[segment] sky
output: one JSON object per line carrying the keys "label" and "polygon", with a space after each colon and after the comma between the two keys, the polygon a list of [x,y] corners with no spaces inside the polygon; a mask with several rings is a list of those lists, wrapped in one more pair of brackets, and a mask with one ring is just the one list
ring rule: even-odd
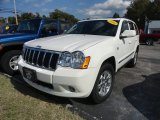
{"label": "sky", "polygon": [[[123,17],[125,12],[126,12],[126,8],[130,5],[130,1],[132,0],[16,0],[16,2],[17,10],[21,12],[34,12],[32,13],[38,12],[42,15],[48,15],[49,12],[53,12],[56,9],[63,10],[61,11],[67,12],[73,15],[79,19],[94,18],[103,18],[112,17],[115,12],[116,12],[122,17]],[[0,0],[0,10],[1,8],[6,9],[13,9],[13,0]],[[0,12],[0,17],[5,17],[5,18],[9,16],[14,16],[14,14],[12,13],[4,13]]]}

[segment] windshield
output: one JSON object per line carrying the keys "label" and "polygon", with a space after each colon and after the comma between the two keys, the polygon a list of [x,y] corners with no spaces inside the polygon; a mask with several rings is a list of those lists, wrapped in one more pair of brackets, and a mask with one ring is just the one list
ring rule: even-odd
{"label": "windshield", "polygon": [[37,33],[40,25],[40,21],[42,20],[39,19],[35,19],[37,20],[30,20],[22,21],[19,25],[17,31],[17,32],[24,33]]}
{"label": "windshield", "polygon": [[117,32],[119,21],[117,20],[96,20],[92,21],[89,21],[79,22],[76,24],[70,29],[65,33],[67,34],[82,34],[97,35],[111,36],[115,36]]}

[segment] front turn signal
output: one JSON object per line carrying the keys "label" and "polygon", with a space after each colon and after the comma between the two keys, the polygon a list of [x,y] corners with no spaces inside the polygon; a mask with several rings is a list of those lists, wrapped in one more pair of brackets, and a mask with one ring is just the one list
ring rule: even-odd
{"label": "front turn signal", "polygon": [[86,56],[84,62],[80,68],[83,69],[87,69],[89,65],[90,60],[90,56],[87,57]]}

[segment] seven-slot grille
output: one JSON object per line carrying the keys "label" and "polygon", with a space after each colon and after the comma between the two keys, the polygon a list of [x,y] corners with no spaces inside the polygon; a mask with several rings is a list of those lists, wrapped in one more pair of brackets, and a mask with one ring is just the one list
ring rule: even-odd
{"label": "seven-slot grille", "polygon": [[55,70],[57,65],[58,59],[60,55],[60,53],[54,51],[50,51],[41,49],[26,47],[25,47],[23,51],[23,58],[25,62],[31,65],[42,68],[46,69]]}

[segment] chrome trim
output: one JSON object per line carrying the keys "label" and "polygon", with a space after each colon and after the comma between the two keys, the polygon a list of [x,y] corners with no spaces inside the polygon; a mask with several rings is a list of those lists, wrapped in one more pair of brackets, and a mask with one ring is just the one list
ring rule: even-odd
{"label": "chrome trim", "polygon": [[26,51],[26,53],[24,57],[25,61],[26,59],[26,57],[28,53],[28,49],[24,50]]}
{"label": "chrome trim", "polygon": [[[50,65],[52,57],[53,57],[54,53],[52,53],[50,58],[48,68],[51,69]],[[58,61],[57,60],[57,62],[58,62]]]}
{"label": "chrome trim", "polygon": [[44,64],[44,60],[47,52],[45,52],[43,56],[42,63],[42,67],[45,68]]}
{"label": "chrome trim", "polygon": [[29,61],[30,56],[31,52],[31,49],[29,49],[28,61],[27,59],[28,63]]}
{"label": "chrome trim", "polygon": [[36,65],[39,66],[38,64],[39,54],[40,56],[40,52],[39,50],[36,62]]}
{"label": "chrome trim", "polygon": [[[24,50],[26,51],[26,56],[23,58],[26,63],[31,65],[35,67],[38,67],[44,69],[55,71],[57,68],[59,59],[61,55],[61,52],[51,50],[47,50],[38,48],[34,48],[26,46],[24,46]],[[54,54],[58,54],[59,55],[58,58],[55,68],[56,69],[52,69],[50,66],[51,61]],[[51,53],[51,55],[49,61],[48,67],[45,67],[44,64],[44,60],[46,56],[46,53]],[[39,56],[41,52],[44,52],[44,55],[42,61],[42,66],[39,66],[38,63]],[[35,63],[34,65],[33,60],[35,53],[35,51],[39,52],[37,58],[36,62]],[[31,50],[33,50],[34,51],[31,63],[29,61]],[[28,58],[26,58],[27,56],[27,54],[29,51]]]}
{"label": "chrome trim", "polygon": [[33,61],[34,56],[35,54],[35,50],[34,50],[31,63],[34,64]]}

